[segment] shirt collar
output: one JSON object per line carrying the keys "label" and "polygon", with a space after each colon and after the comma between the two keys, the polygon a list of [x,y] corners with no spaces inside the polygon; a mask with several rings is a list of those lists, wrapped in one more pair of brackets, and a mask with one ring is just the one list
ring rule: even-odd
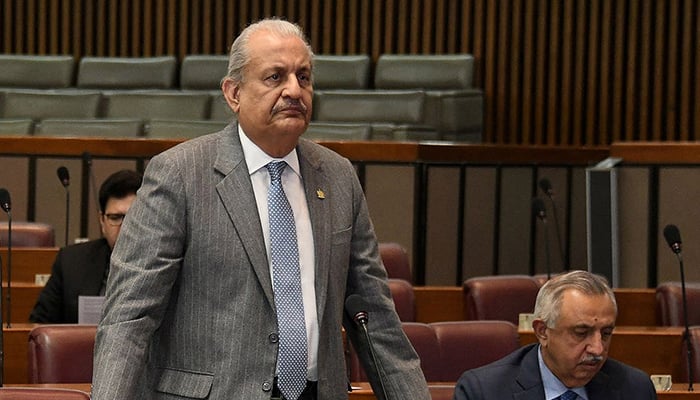
{"label": "shirt collar", "polygon": [[553,373],[544,363],[541,351],[541,346],[538,345],[538,362],[545,393],[545,399],[548,400],[556,399],[568,390],[572,390],[581,398],[585,400],[589,400],[588,399],[585,387],[567,388]]}
{"label": "shirt collar", "polygon": [[267,165],[270,162],[274,160],[284,160],[292,170],[299,176],[301,176],[297,152],[295,147],[292,151],[282,158],[274,158],[268,155],[247,136],[240,125],[238,125],[238,132],[242,147],[246,164],[249,172],[251,175]]}

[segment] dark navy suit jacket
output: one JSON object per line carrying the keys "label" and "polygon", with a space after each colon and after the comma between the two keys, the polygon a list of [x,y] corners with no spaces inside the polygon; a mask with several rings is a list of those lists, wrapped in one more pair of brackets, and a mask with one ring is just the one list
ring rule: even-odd
{"label": "dark navy suit jacket", "polygon": [[[455,391],[454,400],[483,400],[502,399],[525,400],[544,400],[545,396],[538,363],[538,344],[532,344],[519,349],[504,358],[482,367],[466,371],[459,379]],[[590,400],[639,400],[656,399],[656,393],[649,376],[642,371],[609,358],[598,373],[586,386],[587,393]]]}

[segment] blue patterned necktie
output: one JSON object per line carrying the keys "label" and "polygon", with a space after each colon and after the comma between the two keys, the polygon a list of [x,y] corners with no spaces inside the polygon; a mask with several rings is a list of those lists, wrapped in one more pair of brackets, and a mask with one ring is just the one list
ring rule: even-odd
{"label": "blue patterned necktie", "polygon": [[578,398],[577,394],[574,392],[570,390],[567,390],[566,392],[562,394],[559,398],[561,400],[574,400]]}
{"label": "blue patterned necktie", "polygon": [[266,165],[271,178],[271,182],[268,193],[268,209],[270,228],[270,240],[273,277],[273,285],[279,332],[278,375],[278,386],[286,399],[297,400],[306,385],[307,359],[307,340],[302,297],[296,230],[293,213],[282,186],[281,175],[287,165],[284,161],[273,161]]}

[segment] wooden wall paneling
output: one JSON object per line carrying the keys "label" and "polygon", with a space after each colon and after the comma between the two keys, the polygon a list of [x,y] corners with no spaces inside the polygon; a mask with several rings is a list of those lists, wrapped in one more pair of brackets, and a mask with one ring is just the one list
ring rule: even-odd
{"label": "wooden wall paneling", "polygon": [[[668,29],[665,46],[667,54],[665,61],[665,86],[662,98],[664,103],[662,127],[661,131],[665,139],[678,140],[680,137],[676,123],[678,116],[678,108],[677,95],[680,76],[678,72],[678,60],[680,57],[680,41],[682,28],[680,10],[678,1],[672,1],[668,3],[668,11],[666,14]],[[679,29],[675,30],[671,29],[671,24],[675,21]]]}
{"label": "wooden wall paneling", "polygon": [[558,123],[559,119],[560,92],[559,91],[559,75],[558,60],[560,56],[561,48],[561,19],[560,4],[556,2],[551,2],[549,9],[549,19],[548,24],[549,28],[548,37],[548,52],[546,60],[548,69],[547,76],[547,94],[546,111],[547,115],[546,124],[546,139],[545,144],[550,145],[559,145],[558,136],[560,132]]}
{"label": "wooden wall paneling", "polygon": [[496,47],[498,31],[497,22],[497,9],[494,1],[489,1],[485,6],[483,10],[484,13],[482,17],[486,20],[484,41],[490,44],[485,48],[484,59],[485,70],[484,83],[484,90],[492,95],[485,97],[484,112],[485,133],[487,141],[497,143],[504,143],[505,139],[504,132],[500,131],[494,127],[497,120],[496,112],[497,108],[495,102],[498,98],[493,95],[496,91],[497,76]]}
{"label": "wooden wall paneling", "polygon": [[583,134],[579,134],[578,137],[584,140],[586,144],[593,144],[597,142],[600,136],[600,125],[604,124],[599,118],[596,105],[600,100],[600,93],[599,89],[602,84],[599,71],[608,67],[600,65],[601,61],[599,51],[603,46],[600,30],[602,25],[607,24],[607,21],[600,21],[601,17],[600,10],[601,5],[599,0],[592,0],[588,3],[590,7],[587,11],[585,7],[581,7],[581,14],[589,18],[581,18],[588,21],[588,32],[585,37],[586,41],[586,55],[584,63],[586,72],[585,79],[582,83],[582,87],[586,88],[585,95],[585,108],[582,116],[581,125],[585,127]]}
{"label": "wooden wall paneling", "polygon": [[503,116],[496,118],[495,126],[498,132],[508,132],[510,128],[507,109],[511,106],[508,101],[510,89],[514,82],[508,72],[511,61],[509,57],[509,50],[511,46],[511,38],[509,33],[511,27],[510,2],[506,1],[501,1],[496,9],[497,29],[497,35],[496,39],[498,43],[494,62],[496,65],[496,91],[497,100],[495,104],[499,111],[498,114]]}
{"label": "wooden wall paneling", "polygon": [[653,73],[650,75],[652,88],[651,97],[651,136],[647,140],[659,140],[663,135],[664,104],[663,99],[665,95],[665,74],[669,71],[665,71],[668,55],[666,47],[667,43],[666,22],[666,16],[664,12],[668,5],[666,0],[656,0],[654,3],[654,26],[652,32],[653,38],[650,43],[653,47],[653,64],[649,64]]}
{"label": "wooden wall paneling", "polygon": [[[600,22],[601,47],[599,56],[600,64],[600,84],[597,89],[596,96],[589,99],[589,104],[597,109],[597,119],[600,123],[596,124],[598,132],[596,140],[587,142],[588,145],[597,145],[603,143],[607,143],[611,140],[609,128],[610,124],[610,104],[611,82],[610,77],[613,70],[613,65],[611,61],[611,53],[614,45],[612,27],[613,29],[613,2],[603,1],[601,4],[601,24]],[[574,143],[578,145],[583,145],[583,143]]]}
{"label": "wooden wall paneling", "polygon": [[532,144],[535,140],[533,130],[533,114],[528,111],[533,109],[534,99],[534,82],[536,71],[537,71],[535,53],[535,36],[537,24],[536,25],[537,16],[535,12],[537,4],[533,1],[526,1],[524,9],[523,37],[522,68],[521,84],[519,85],[522,89],[522,98],[521,107],[518,111],[519,116],[517,122],[520,129],[520,141],[524,144]]}
{"label": "wooden wall paneling", "polygon": [[[471,43],[470,47],[463,48],[475,56],[474,85],[482,89],[484,85],[485,66],[484,61],[486,43],[485,39],[486,35],[486,22],[484,14],[484,0],[464,0],[468,3],[465,7],[466,11],[464,15],[465,17],[462,23],[474,27],[471,30],[471,36],[464,37],[466,42]],[[488,103],[490,97],[485,92],[485,102]],[[484,135],[489,135],[489,130],[485,129]],[[473,9],[473,12],[468,12]]]}
{"label": "wooden wall paneling", "polygon": [[626,140],[635,139],[637,135],[642,135],[648,132],[645,118],[647,114],[642,108],[641,103],[648,100],[648,93],[643,92],[648,88],[644,81],[637,81],[638,74],[644,76],[646,64],[642,61],[648,52],[649,34],[649,15],[648,8],[643,8],[636,2],[630,2],[628,11],[627,30],[626,69],[625,73],[626,89],[624,97],[625,105],[625,122],[622,128],[626,133]]}
{"label": "wooden wall paneling", "polygon": [[693,71],[694,81],[694,90],[692,95],[690,96],[694,105],[692,106],[693,112],[692,111],[693,119],[689,127],[694,135],[688,139],[697,139],[697,137],[700,133],[700,80],[697,76],[697,71],[700,70],[700,5],[695,8],[695,14],[694,26],[695,32],[693,36],[695,40],[694,45],[695,52],[694,53],[694,65],[689,69]]}
{"label": "wooden wall paneling", "polygon": [[[524,111],[534,114],[534,123],[535,139],[532,144],[538,144],[545,143],[544,127],[546,122],[546,86],[547,66],[547,16],[548,12],[547,7],[548,2],[545,0],[537,0],[537,5],[536,9],[537,21],[535,53],[535,85],[534,89],[535,95],[535,101],[533,107]],[[484,129],[489,129],[488,124]]]}
{"label": "wooden wall paneling", "polygon": [[[584,25],[580,23],[581,15],[575,7],[581,3],[572,2],[564,2],[562,8],[562,46],[560,68],[561,66],[561,78],[559,86],[562,93],[571,93],[581,89],[576,83],[582,62],[579,54],[580,50],[579,44],[582,37],[581,32]],[[562,96],[560,104],[560,122],[559,129],[562,135],[560,144],[569,144],[568,136],[579,137],[581,130],[581,126],[578,122],[583,108],[580,106],[581,96],[577,94],[572,96]]]}
{"label": "wooden wall paneling", "polygon": [[612,57],[613,63],[613,79],[612,90],[611,113],[611,141],[627,139],[627,133],[623,132],[623,128],[624,114],[623,115],[624,104],[623,97],[625,93],[624,88],[626,62],[627,40],[625,19],[627,2],[615,2],[614,33],[614,44]]}
{"label": "wooden wall paneling", "polygon": [[692,76],[693,70],[690,68],[693,63],[693,27],[692,23],[693,13],[693,2],[685,2],[682,14],[681,50],[680,54],[681,60],[679,64],[680,69],[678,106],[679,132],[679,139],[685,141],[689,140],[689,130],[691,126],[691,113],[690,108],[692,81]]}
{"label": "wooden wall paneling", "polygon": [[[514,2],[511,9],[510,38],[509,40],[511,44],[508,48],[509,52],[507,65],[508,69],[509,84],[508,88],[509,92],[508,121],[508,130],[513,131],[517,130],[519,115],[522,108],[520,100],[522,97],[522,78],[521,74],[522,64],[520,54],[522,47],[522,2]],[[520,137],[520,131],[516,134]]]}

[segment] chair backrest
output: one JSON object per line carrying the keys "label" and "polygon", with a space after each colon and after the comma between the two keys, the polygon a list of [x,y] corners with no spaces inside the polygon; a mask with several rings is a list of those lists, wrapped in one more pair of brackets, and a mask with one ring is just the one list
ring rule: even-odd
{"label": "chair backrest", "polygon": [[[20,221],[12,221],[12,247],[55,247],[55,234],[53,226],[45,223]],[[0,246],[7,247],[9,240],[8,224],[0,224]]]}
{"label": "chair backrest", "polygon": [[415,321],[415,296],[412,284],[406,280],[400,279],[388,279],[389,288],[394,302],[397,313],[401,321],[408,322]]}
{"label": "chair backrest", "polygon": [[146,137],[151,138],[165,138],[172,139],[177,138],[188,139],[219,131],[223,129],[228,124],[224,121],[208,120],[166,120],[154,119],[149,122],[146,129]]}
{"label": "chair backrest", "polygon": [[86,383],[92,381],[93,358],[96,330],[96,325],[72,325],[43,325],[33,328],[29,334],[28,361],[28,371],[29,383]]}
{"label": "chair backrest", "polygon": [[72,118],[76,119],[89,118],[97,118],[101,99],[101,92],[92,90],[57,91],[35,90],[22,90],[18,89],[5,91],[3,105],[0,109],[0,118],[29,118],[36,121],[51,118]]}
{"label": "chair backrest", "polygon": [[109,89],[174,89],[176,80],[177,60],[175,56],[161,56],[159,57],[82,57],[79,63],[77,78],[77,87],[82,88]]}
{"label": "chair backrest", "polygon": [[220,90],[220,84],[221,80],[227,73],[228,59],[228,55],[188,55],[183,58],[180,68],[180,89],[187,90]]}
{"label": "chair backrest", "polygon": [[73,86],[75,71],[75,59],[71,56],[65,55],[22,55],[0,54],[0,87],[11,87],[45,89],[52,89],[67,88]]}
{"label": "chair backrest", "polygon": [[351,141],[365,141],[370,139],[371,135],[371,127],[369,124],[351,123],[335,123],[311,122],[304,133],[304,137],[308,139],[315,140]]}
{"label": "chair backrest", "polygon": [[447,382],[457,381],[464,371],[485,365],[501,358],[516,350],[520,346],[517,325],[506,321],[452,321],[448,322],[435,322],[430,324],[437,338],[441,354],[441,365],[435,370],[439,375],[428,380]]}
{"label": "chair backrest", "polygon": [[37,125],[34,135],[39,136],[66,137],[98,137],[115,138],[138,137],[143,135],[143,122],[139,119],[44,119]]}
{"label": "chair backrest", "polygon": [[145,120],[160,119],[202,120],[206,119],[210,111],[211,96],[207,93],[167,91],[159,92],[151,92],[116,91],[105,93],[104,116],[108,118],[136,118]]}
{"label": "chair backrest", "polygon": [[73,389],[61,388],[27,387],[0,387],[0,400],[90,400],[90,395],[83,391]]}
{"label": "chair backrest", "polygon": [[536,298],[540,285],[538,280],[531,276],[525,275],[500,275],[493,276],[474,277],[466,280],[463,284],[463,290],[465,313],[465,320],[505,320],[517,325],[519,321],[519,313],[533,313]]}
{"label": "chair backrest", "polygon": [[211,108],[209,116],[209,119],[221,121],[230,122],[236,118],[236,116],[231,109],[224,98],[221,92],[212,92],[210,95]]}
{"label": "chair backrest", "polygon": [[[421,368],[427,381],[432,382],[455,382],[466,369],[476,368],[497,360],[516,350],[519,346],[517,327],[512,323],[505,321],[452,321],[448,322],[423,323],[415,322],[402,322],[403,330],[416,351],[421,361]],[[354,382],[366,381],[367,377],[360,363],[359,358],[353,347],[349,345],[348,352],[349,379]]]}
{"label": "chair backrest", "polygon": [[[0,136],[26,136],[31,134],[34,130],[34,123],[32,119],[27,118],[23,119],[0,119]],[[0,102],[2,99],[0,97]]]}
{"label": "chair backrest", "polygon": [[410,55],[384,54],[378,58],[375,70],[375,78],[374,85],[375,89],[419,89],[448,90],[467,89],[473,86],[473,69],[474,57],[468,54],[430,55]]}
{"label": "chair backrest", "polygon": [[411,272],[410,261],[406,249],[398,243],[392,242],[381,242],[379,245],[379,252],[389,278],[403,279],[409,282],[413,283],[413,277]]}
{"label": "chair backrest", "polygon": [[[665,282],[658,285],[656,289],[656,312],[658,325],[663,326],[685,326],[682,297],[682,286],[680,282]],[[696,282],[686,282],[686,298],[688,309],[688,325],[700,325],[700,283]]]}
{"label": "chair backrest", "polygon": [[424,117],[425,95],[423,91],[415,90],[411,91],[395,90],[319,90],[314,93],[314,121],[323,121],[371,123],[376,122],[413,124],[422,124]]}
{"label": "chair backrest", "polygon": [[313,80],[313,85],[315,90],[340,89],[366,89],[369,87],[370,67],[370,57],[366,55],[314,55]]}

